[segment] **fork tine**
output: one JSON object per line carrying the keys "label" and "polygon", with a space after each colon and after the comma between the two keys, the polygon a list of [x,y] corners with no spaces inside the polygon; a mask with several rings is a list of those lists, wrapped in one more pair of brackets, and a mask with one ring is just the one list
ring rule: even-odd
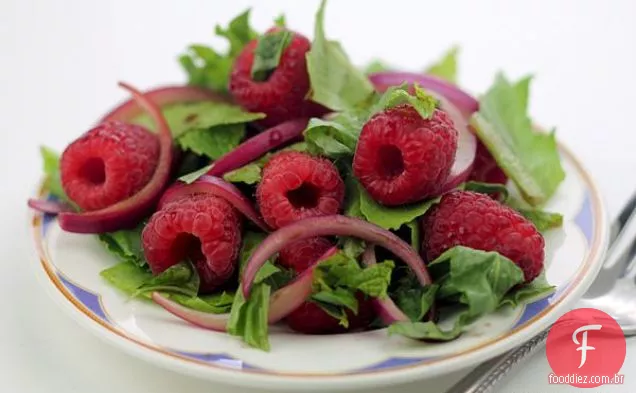
{"label": "fork tine", "polygon": [[[615,221],[613,230],[619,230],[616,234],[612,233],[613,239],[610,240],[611,246],[607,253],[606,260],[604,264],[604,268],[614,270],[621,274],[627,266],[627,263],[630,262],[633,256],[634,239],[636,239],[636,209],[629,211],[626,207]],[[630,207],[636,202],[636,198],[629,202]]]}
{"label": "fork tine", "polygon": [[636,192],[630,198],[630,199],[623,207],[621,211],[612,224],[611,232],[610,237],[610,244],[614,243],[614,242],[622,232],[625,227],[631,219],[634,219],[634,214],[636,211]]}
{"label": "fork tine", "polygon": [[632,278],[636,277],[636,238],[632,243],[632,244],[626,255],[626,262],[628,262],[625,272],[623,276],[625,277]]}

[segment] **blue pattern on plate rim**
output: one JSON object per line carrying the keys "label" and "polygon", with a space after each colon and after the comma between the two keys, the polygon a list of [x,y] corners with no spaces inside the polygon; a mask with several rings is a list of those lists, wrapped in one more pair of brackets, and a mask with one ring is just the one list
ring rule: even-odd
{"label": "blue pattern on plate rim", "polygon": [[[231,369],[254,370],[268,372],[268,370],[248,364],[225,354],[203,353],[188,352],[173,350],[169,351],[175,354],[190,359]],[[108,324],[113,325],[102,307],[99,296],[76,285],[63,276],[57,269],[56,274],[65,287],[71,292],[76,299],[98,317]],[[572,283],[568,282],[550,296],[525,306],[524,311],[510,331],[515,329],[531,320],[542,312],[551,304],[558,300]],[[590,191],[586,190],[581,210],[574,219],[574,223],[580,228],[588,243],[592,243],[595,224],[594,211],[593,213]],[[445,356],[437,357],[418,357],[410,358],[396,357],[390,358],[377,364],[353,371],[353,373],[360,373],[397,368],[410,365],[423,364],[439,360]],[[44,239],[48,229],[56,217],[44,213],[42,223],[42,238]]]}

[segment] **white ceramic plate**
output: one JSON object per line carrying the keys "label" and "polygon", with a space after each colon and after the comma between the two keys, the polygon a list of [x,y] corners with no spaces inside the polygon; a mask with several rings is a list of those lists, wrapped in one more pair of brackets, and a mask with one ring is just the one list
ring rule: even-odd
{"label": "white ceramic plate", "polygon": [[[573,155],[562,148],[562,155],[567,177],[546,208],[563,213],[565,218],[563,228],[546,233],[547,253],[547,278],[558,290],[548,298],[515,310],[504,310],[478,321],[459,339],[450,343],[428,344],[397,337],[388,337],[385,330],[330,336],[305,336],[292,333],[281,327],[275,327],[271,333],[271,352],[265,352],[246,347],[238,340],[227,335],[197,328],[178,319],[152,303],[129,299],[102,281],[99,272],[117,261],[103,249],[95,236],[71,234],[61,231],[54,218],[36,213],[29,217],[37,256],[36,271],[53,297],[73,318],[96,334],[135,356],[173,370],[215,381],[254,387],[291,390],[314,390],[343,389],[395,384],[434,376],[477,364],[524,342],[545,328],[570,308],[591,284],[599,270],[607,246],[608,226],[600,195],[593,181]],[[47,197],[44,188],[38,196]]]}

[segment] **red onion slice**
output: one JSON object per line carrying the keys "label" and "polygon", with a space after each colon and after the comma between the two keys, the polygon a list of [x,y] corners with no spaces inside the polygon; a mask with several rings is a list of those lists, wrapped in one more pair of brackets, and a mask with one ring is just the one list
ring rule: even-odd
{"label": "red onion slice", "polygon": [[[372,298],[372,304],[379,317],[386,325],[390,325],[395,322],[407,322],[411,320],[400,310],[390,297],[384,299],[376,298]],[[373,245],[369,245],[365,250],[362,257],[362,262],[367,266],[372,266],[376,264],[375,249]]]}
{"label": "red onion slice", "polygon": [[468,179],[472,171],[477,149],[477,139],[474,133],[471,132],[467,118],[448,100],[443,97],[435,95],[440,101],[441,109],[450,116],[458,132],[458,143],[454,162],[445,184],[442,188],[442,192],[448,191],[456,187]]}
{"label": "red onion slice", "polygon": [[266,130],[240,144],[240,145],[214,162],[207,174],[220,177],[228,172],[241,167],[251,162],[272,150],[282,146],[286,143],[302,135],[302,132],[306,129],[309,119],[305,118],[300,118],[284,122]]}
{"label": "red onion slice", "polygon": [[94,211],[78,213],[64,212],[59,215],[59,223],[62,229],[69,232],[82,233],[98,233],[109,232],[131,227],[135,225],[153,209],[170,176],[173,157],[173,139],[167,123],[158,106],[133,87],[124,83],[118,84],[131,93],[138,105],[148,112],[157,126],[160,149],[159,162],[151,179],[139,192],[128,198],[106,208]]}
{"label": "red onion slice", "polygon": [[188,308],[171,300],[158,292],[152,292],[152,300],[159,305],[172,314],[190,323],[203,328],[216,331],[223,332],[227,331],[227,322],[229,318],[229,314],[216,314],[206,313]]}
{"label": "red onion slice", "polygon": [[52,201],[40,199],[28,199],[28,206],[35,210],[39,211],[43,213],[52,214],[58,214],[64,212],[72,212],[73,208],[65,203],[56,201]]}
{"label": "red onion slice", "polygon": [[[203,88],[191,86],[165,86],[142,93],[145,97],[159,107],[176,103],[203,101],[215,101],[232,103],[229,97],[211,90]],[[143,112],[142,106],[134,99],[130,99],[118,106],[103,117],[100,122],[112,120],[129,121],[139,115]]]}
{"label": "red onion slice", "polygon": [[[273,293],[270,297],[270,301],[268,319],[268,323],[272,324],[281,320],[299,307],[308,298],[312,291],[313,270],[322,260],[326,259],[335,253],[337,250],[335,247],[329,250],[310,267],[289,284]],[[152,299],[163,308],[174,315],[186,321],[203,328],[225,333],[229,314],[213,314],[201,312],[188,308],[169,299],[157,292],[153,292]]]}
{"label": "red onion slice", "polygon": [[331,216],[316,217],[300,220],[283,227],[272,233],[257,247],[248,261],[243,274],[242,285],[245,297],[248,297],[256,274],[262,265],[274,254],[290,243],[312,237],[325,236],[347,236],[356,237],[381,246],[392,252],[406,263],[411,268],[422,285],[426,285],[432,282],[431,278],[422,259],[414,249],[394,234],[375,225],[359,219],[338,215],[329,215]]}
{"label": "red onion slice", "polygon": [[249,199],[243,195],[239,189],[233,185],[217,177],[204,175],[191,184],[187,184],[179,182],[171,186],[162,196],[158,204],[158,209],[170,202],[189,196],[196,194],[209,194],[217,196],[224,199],[251,221],[266,232],[272,230],[261,218]]}
{"label": "red onion slice", "polygon": [[467,118],[479,109],[479,104],[476,99],[456,86],[439,78],[428,75],[410,72],[392,72],[381,72],[372,74],[368,77],[378,90],[382,91],[392,86],[398,86],[404,83],[418,84],[424,88],[439,93],[453,103]]}

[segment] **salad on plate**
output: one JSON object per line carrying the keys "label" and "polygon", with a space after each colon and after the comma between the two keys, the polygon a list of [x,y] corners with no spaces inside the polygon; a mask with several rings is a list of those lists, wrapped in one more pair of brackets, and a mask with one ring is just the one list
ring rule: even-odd
{"label": "salad on plate", "polygon": [[531,77],[513,81],[500,73],[478,100],[460,88],[456,79],[458,48],[451,48],[440,61],[417,73],[395,70],[378,61],[364,68],[352,63],[341,44],[325,37],[323,0],[316,15],[313,41],[290,28],[282,15],[263,33],[250,28],[248,9],[215,32],[229,43],[225,52],[197,43],[178,59],[188,76],[188,84],[160,87],[143,93],[126,83],[119,83],[133,98],[116,107],[59,153],[42,147],[47,200],[29,200],[29,207],[55,216],[62,230],[96,237],[114,257],[114,263],[100,274],[112,287],[137,301],[152,302],[191,324],[226,333],[254,348],[269,351],[268,329],[274,323],[300,334],[346,334],[373,329],[431,343],[451,341],[468,331],[475,320],[506,307],[518,307],[551,294],[555,289],[545,278],[545,231],[562,225],[562,215],[541,209],[565,178],[554,133],[535,129],[527,111]]}

